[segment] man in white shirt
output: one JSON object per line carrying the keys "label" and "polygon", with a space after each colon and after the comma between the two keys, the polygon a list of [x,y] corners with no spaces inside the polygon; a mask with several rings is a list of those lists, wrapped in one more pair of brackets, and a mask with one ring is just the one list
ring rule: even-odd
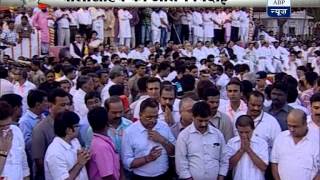
{"label": "man in white shirt", "polygon": [[192,14],[193,30],[193,44],[197,43],[199,41],[203,41],[204,30],[203,29],[203,18],[201,13],[196,9],[195,8]]}
{"label": "man in white shirt", "polygon": [[92,27],[92,17],[88,9],[89,8],[80,8],[77,12],[77,19],[79,23],[79,31],[82,35],[86,34],[87,36],[87,38],[90,34],[92,29],[91,25]]}
{"label": "man in white shirt", "polygon": [[161,62],[159,65],[157,71],[158,69],[158,72],[156,76],[156,78],[159,78],[161,82],[166,81],[168,76],[170,73],[170,63],[167,61],[163,61],[165,62]]}
{"label": "man in white shirt", "polygon": [[308,129],[315,132],[319,135],[318,138],[320,138],[320,93],[318,92],[311,96],[310,100],[311,106],[311,116],[308,116]]}
{"label": "man in white shirt", "polygon": [[121,158],[125,168],[133,170],[133,180],[146,179],[169,179],[167,171],[169,167],[168,160],[168,156],[174,156],[174,149],[175,139],[170,129],[166,123],[158,120],[159,103],[156,100],[151,98],[148,98],[141,103],[140,114],[140,121],[137,122],[128,127],[124,132],[122,143],[121,154],[122,154]]}
{"label": "man in white shirt", "polygon": [[[248,111],[245,113],[240,113],[236,116],[239,117],[245,114],[249,116],[253,119],[254,125],[253,135],[257,136],[267,142],[269,152],[267,153],[271,153],[271,150],[274,142],[277,136],[280,134],[281,130],[280,126],[277,120],[272,116],[266,112],[263,111],[264,96],[261,92],[257,91],[254,91],[250,93],[248,103]],[[234,131],[236,135],[238,131],[238,130],[236,126],[234,126]]]}
{"label": "man in white shirt", "polygon": [[249,24],[250,18],[249,20],[249,15],[246,8],[242,8],[240,12],[240,18],[239,16],[240,24],[240,40],[245,43],[249,42],[248,41],[249,31]]}
{"label": "man in white shirt", "polygon": [[262,44],[262,46],[256,50],[256,53],[258,61],[258,71],[267,71],[271,73],[275,73],[275,66],[274,68],[272,63],[273,53],[273,49],[269,44],[269,42],[263,41]]}
{"label": "man in white shirt", "polygon": [[19,95],[23,98],[22,102],[23,106],[22,105],[23,113],[26,112],[27,108],[28,108],[27,101],[27,96],[29,92],[31,89],[35,89],[36,87],[34,84],[27,80],[28,76],[27,71],[23,69],[15,69],[14,71],[13,69],[14,78],[16,82],[14,85],[13,90],[14,93]]}
{"label": "man in white shirt", "polygon": [[212,19],[214,23],[214,37],[215,41],[222,43],[224,42],[224,33],[223,29],[224,21],[226,15],[225,14],[222,10],[223,9],[219,8],[214,12],[213,19]]}
{"label": "man in white shirt", "polygon": [[192,54],[195,58],[196,56],[197,61],[196,64],[199,68],[200,66],[200,62],[202,59],[206,59],[207,58],[207,54],[204,48],[203,49],[204,45],[203,47],[203,42],[199,41],[198,41],[195,48],[193,50]]}
{"label": "man in white shirt", "polygon": [[67,179],[71,179],[88,180],[87,172],[85,166],[90,158],[90,154],[88,150],[83,150],[77,138],[80,118],[73,112],[63,112],[56,117],[54,123],[54,131],[56,135],[52,142],[49,146],[46,152],[44,163],[45,169],[45,179],[48,180]]}
{"label": "man in white shirt", "polygon": [[217,179],[222,180],[227,173],[228,169],[228,161],[223,153],[223,150],[225,146],[225,141],[223,136],[221,132],[217,129],[208,124],[211,116],[210,107],[205,101],[201,101],[194,104],[192,109],[193,119],[193,123],[183,130],[179,135],[177,141],[175,154],[175,158],[176,169],[180,179],[207,180]]}
{"label": "man in white shirt", "polygon": [[159,15],[160,9],[158,8],[156,9],[151,14],[151,22],[152,38],[152,42],[155,43],[157,42],[160,43],[161,32],[160,28],[161,26],[160,13]]}
{"label": "man in white shirt", "polygon": [[0,104],[0,163],[0,177],[4,179],[20,180],[25,179],[29,179],[30,171],[28,165],[27,158],[25,150],[25,145],[23,135],[20,129],[16,125],[11,125],[12,121],[11,116],[13,111],[11,107],[7,102],[1,101]]}
{"label": "man in white shirt", "polygon": [[131,13],[125,8],[124,9],[120,9],[118,10],[119,26],[119,41],[120,45],[124,45],[128,47],[130,47],[131,33],[130,19],[134,18],[133,17]]}
{"label": "man in white shirt", "polygon": [[247,106],[244,101],[241,100],[242,87],[241,86],[240,81],[236,79],[232,79],[228,84],[226,90],[227,88],[227,95],[229,99],[227,103],[226,104],[219,107],[219,110],[226,113],[233,123],[235,122],[235,118],[237,114],[243,112],[243,113],[247,112]]}
{"label": "man in white shirt", "polygon": [[64,45],[69,46],[70,44],[70,24],[71,20],[67,11],[68,10],[61,9],[57,9],[54,14],[55,16],[58,30],[57,34],[58,40],[58,46],[62,46]]}
{"label": "man in white shirt", "polygon": [[236,121],[236,127],[239,135],[229,140],[224,151],[229,160],[230,168],[233,168],[233,179],[236,180],[250,179],[255,180],[265,180],[264,172],[267,168],[269,160],[268,145],[263,139],[255,135],[254,132],[255,125],[253,120],[250,116],[246,115],[241,115]]}
{"label": "man in white shirt", "polygon": [[9,94],[13,93],[13,84],[9,81],[7,80],[8,76],[8,70],[2,67],[0,67],[0,98],[2,95]]}
{"label": "man in white shirt", "polygon": [[282,132],[276,139],[273,146],[271,158],[272,166],[272,172],[275,180],[285,179],[296,180],[308,180],[317,178],[320,178],[319,173],[320,162],[319,153],[319,139],[315,137],[320,136],[312,131],[308,130],[306,114],[301,110],[293,109],[289,114],[287,120],[289,130]]}
{"label": "man in white shirt", "polygon": [[85,97],[87,93],[94,91],[94,86],[92,78],[86,75],[82,75],[77,78],[77,89],[73,97],[74,107],[74,111],[80,118],[80,125],[88,125],[88,122],[83,122],[84,117],[86,117],[88,112],[88,109],[85,103]]}
{"label": "man in white shirt", "polygon": [[232,11],[231,16],[231,35],[230,40],[234,42],[237,42],[239,39],[239,33],[240,23],[241,25],[240,20],[240,13],[239,8],[236,8]]}
{"label": "man in white shirt", "polygon": [[134,119],[137,119],[137,121],[140,117],[139,112],[140,114],[140,107],[142,102],[146,99],[150,97],[159,100],[160,98],[160,92],[161,82],[158,78],[152,77],[151,77],[146,80],[146,94],[141,96],[136,102],[135,102],[131,104],[135,104],[133,109]]}
{"label": "man in white shirt", "polygon": [[122,69],[122,67],[118,66],[114,66],[111,70],[109,74],[109,81],[104,87],[101,92],[101,98],[103,103],[106,102],[104,101],[110,97],[109,91],[109,89],[112,85],[119,84],[123,84],[124,82],[124,73]]}
{"label": "man in white shirt", "polygon": [[161,23],[160,30],[161,30],[160,45],[161,47],[165,47],[167,43],[168,32],[170,27],[169,25],[167,13],[167,10],[163,8],[161,8],[159,12],[160,19]]}

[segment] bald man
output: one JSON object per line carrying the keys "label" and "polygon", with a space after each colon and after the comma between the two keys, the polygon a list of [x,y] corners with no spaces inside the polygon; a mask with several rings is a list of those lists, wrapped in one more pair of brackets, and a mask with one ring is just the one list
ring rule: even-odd
{"label": "bald man", "polygon": [[307,120],[307,116],[302,110],[294,109],[288,114],[287,121],[289,130],[281,132],[275,140],[271,155],[272,169],[272,173],[275,179],[276,180],[284,179],[285,180],[309,180],[313,179],[317,176],[320,165],[319,164],[319,141],[317,141],[316,134],[312,131],[308,131]]}
{"label": "bald man", "polygon": [[175,137],[176,138],[177,138],[179,133],[185,128],[190,125],[193,121],[192,112],[192,108],[195,103],[196,102],[192,99],[188,97],[187,98],[183,98],[180,102],[179,107],[179,111],[181,116],[180,121],[175,123],[175,124],[170,127],[172,132]]}

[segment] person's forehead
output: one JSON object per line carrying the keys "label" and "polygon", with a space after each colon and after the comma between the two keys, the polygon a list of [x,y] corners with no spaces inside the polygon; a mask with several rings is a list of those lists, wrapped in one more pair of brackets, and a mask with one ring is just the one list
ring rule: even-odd
{"label": "person's forehead", "polygon": [[163,90],[161,97],[169,97],[167,98],[172,97],[174,97],[174,90],[169,90],[171,91],[167,90]]}
{"label": "person's forehead", "polygon": [[57,102],[64,103],[70,102],[70,100],[68,96],[62,97],[58,96],[55,98],[56,102],[57,104]]}

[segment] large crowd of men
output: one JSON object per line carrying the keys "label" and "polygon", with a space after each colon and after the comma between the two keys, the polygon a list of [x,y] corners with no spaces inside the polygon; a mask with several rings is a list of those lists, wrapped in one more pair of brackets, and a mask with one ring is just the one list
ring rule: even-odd
{"label": "large crowd of men", "polygon": [[[173,9],[159,8],[105,8],[58,8],[51,14],[43,3],[36,8],[29,9],[20,8],[16,11],[1,14],[0,25],[0,179],[13,180],[74,180],[217,180],[320,180],[320,47],[318,39],[304,41],[296,37],[281,37],[265,30],[263,26],[252,20],[247,9],[177,8]],[[57,45],[62,47],[57,56],[52,55],[50,43],[52,33],[49,28],[55,28]]]}

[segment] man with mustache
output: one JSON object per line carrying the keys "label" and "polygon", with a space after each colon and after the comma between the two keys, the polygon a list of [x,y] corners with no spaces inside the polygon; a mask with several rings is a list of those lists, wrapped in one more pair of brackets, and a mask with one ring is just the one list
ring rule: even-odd
{"label": "man with mustache", "polygon": [[271,92],[271,98],[272,102],[271,106],[268,107],[264,109],[265,111],[266,112],[270,114],[277,119],[280,125],[282,131],[287,130],[288,128],[287,121],[287,117],[289,113],[293,108],[287,104],[288,89],[287,85],[283,82],[275,82],[277,83],[273,84]]}
{"label": "man with mustache", "polygon": [[163,120],[164,121],[171,127],[174,123],[179,122],[180,118],[180,115],[178,107],[175,106],[176,97],[175,90],[174,86],[173,86],[170,84],[166,84],[162,86],[160,92],[160,103],[159,116],[159,120]]}
{"label": "man with mustache", "polygon": [[233,129],[233,125],[231,120],[230,119],[225,113],[218,110],[218,109],[220,102],[220,93],[218,89],[214,87],[212,87],[205,90],[204,96],[204,100],[209,104],[211,112],[211,116],[210,121],[209,123],[221,131],[225,138],[226,142],[233,137],[234,137]]}
{"label": "man with mustache", "polygon": [[194,104],[192,109],[193,119],[193,123],[183,130],[179,135],[177,141],[175,155],[176,169],[180,179],[197,180],[222,180],[226,176],[228,169],[228,161],[222,152],[225,146],[225,142],[224,138],[222,134],[218,129],[208,124],[211,116],[210,106],[205,101],[201,101]]}
{"label": "man with mustache", "polygon": [[[311,96],[310,100],[311,108],[311,116],[308,117],[308,126],[310,130],[317,132],[318,135],[320,132],[320,99],[320,93],[318,92]],[[318,137],[320,138],[319,135]]]}
{"label": "man with mustache", "polygon": [[[253,119],[254,123],[254,127],[253,132],[254,135],[259,137],[267,142],[268,146],[268,152],[270,156],[274,141],[281,131],[281,128],[278,122],[273,116],[268,113],[263,111],[264,96],[261,92],[257,91],[254,91],[250,93],[248,101],[248,110],[247,112],[243,114],[239,114],[238,117],[245,114],[249,116]],[[270,164],[267,169],[266,172],[266,179],[270,179],[272,177],[271,168],[271,163],[268,164]],[[238,135],[238,130],[234,128],[234,133]]]}
{"label": "man with mustache", "polygon": [[155,99],[151,98],[147,98],[141,103],[140,110],[140,120],[125,129],[124,134],[122,139],[121,154],[122,161],[126,169],[131,169],[133,172],[132,180],[140,180],[149,179],[156,180],[169,179],[168,175],[169,165],[168,160],[168,156],[174,156],[174,149],[175,139],[170,129],[166,123],[158,120],[159,103]]}

